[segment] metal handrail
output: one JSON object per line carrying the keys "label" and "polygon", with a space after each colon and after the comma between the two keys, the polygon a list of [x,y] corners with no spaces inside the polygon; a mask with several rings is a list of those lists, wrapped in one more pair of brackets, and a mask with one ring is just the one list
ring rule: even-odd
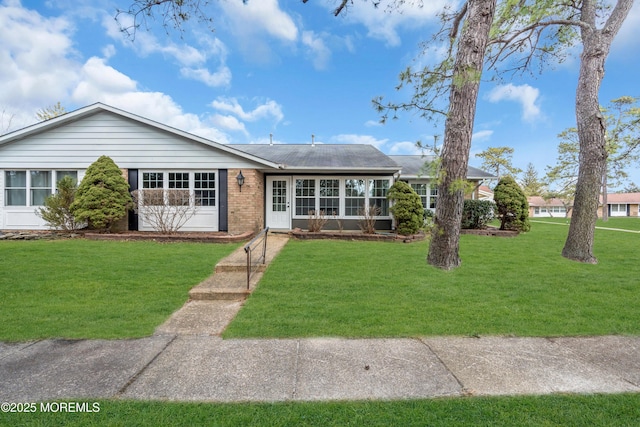
{"label": "metal handrail", "polygon": [[[267,239],[269,227],[267,227],[260,232],[248,243],[244,246],[244,250],[247,255],[247,290],[251,289],[250,288],[250,280],[253,275],[257,269],[257,265],[261,263],[263,266],[266,262],[266,255]],[[252,255],[255,250],[260,248],[261,245],[262,250],[261,254],[256,260],[256,268],[252,270]]]}

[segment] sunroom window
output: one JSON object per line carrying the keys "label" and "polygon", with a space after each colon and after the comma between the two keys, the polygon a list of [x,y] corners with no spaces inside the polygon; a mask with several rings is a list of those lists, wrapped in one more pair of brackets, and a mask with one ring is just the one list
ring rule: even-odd
{"label": "sunroom window", "polygon": [[315,179],[296,179],[296,215],[311,215],[310,211],[315,211],[316,206],[315,203]]}
{"label": "sunroom window", "polygon": [[361,215],[365,204],[365,181],[362,179],[345,179],[345,216],[357,216]]}
{"label": "sunroom window", "polygon": [[385,179],[370,179],[369,182],[369,206],[374,206],[379,209],[378,216],[389,216],[389,203],[387,199],[387,194],[389,187],[389,180]]}
{"label": "sunroom window", "polygon": [[320,186],[319,190],[320,194],[319,205],[319,210],[324,212],[325,215],[340,215],[340,180],[336,179],[320,179]]}

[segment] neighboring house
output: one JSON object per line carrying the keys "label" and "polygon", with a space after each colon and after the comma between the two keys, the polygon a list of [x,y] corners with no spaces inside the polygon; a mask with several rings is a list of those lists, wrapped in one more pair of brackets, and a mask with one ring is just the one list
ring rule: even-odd
{"label": "neighboring house", "polygon": [[[606,208],[609,217],[640,217],[639,209],[640,205],[640,193],[611,193],[607,195],[607,204]],[[567,205],[560,199],[553,198],[546,200],[539,196],[528,197],[529,207],[529,217],[560,217],[571,216],[572,204]],[[599,201],[599,206],[597,214],[599,218],[602,218],[603,208],[602,203],[604,202],[601,195]],[[567,216],[567,210],[569,210],[569,214]]]}
{"label": "neighboring house", "polygon": [[478,199],[480,200],[484,200],[493,201],[494,199],[494,193],[492,189],[488,186],[486,185],[480,185],[478,188]]}
{"label": "neighboring house", "polygon": [[[609,217],[636,217],[640,216],[639,210],[640,202],[640,192],[634,193],[611,193],[607,195],[607,204],[606,208]],[[600,196],[600,205],[597,216],[602,217],[602,211],[603,207],[602,204],[603,200]]]}
{"label": "neighboring house", "polygon": [[[572,205],[558,198],[546,199],[540,196],[532,196],[527,198],[529,206],[529,217],[559,217],[563,218],[568,216],[570,217]],[[569,215],[567,215],[567,211],[569,211]]]}
{"label": "neighboring house", "polygon": [[[120,167],[132,190],[157,189],[186,189],[200,201],[197,213],[182,227],[180,231],[219,231],[238,234],[268,226],[273,229],[306,228],[310,211],[323,210],[327,217],[339,220],[345,229],[357,229],[362,207],[374,205],[380,208],[376,224],[377,229],[392,229],[392,220],[386,195],[395,180],[404,179],[420,190],[425,207],[435,207],[436,193],[419,171],[426,159],[421,156],[387,156],[371,145],[230,145],[220,144],[104,104],[97,103],[0,137],[0,229],[47,229],[47,224],[34,213],[48,195],[56,191],[56,183],[65,175],[81,181],[88,166],[102,155],[108,155]],[[127,223],[130,230],[151,231],[151,226],[131,211]],[[478,181],[492,176],[475,168],[469,168],[469,178]],[[326,228],[335,228],[339,222],[330,220]]]}

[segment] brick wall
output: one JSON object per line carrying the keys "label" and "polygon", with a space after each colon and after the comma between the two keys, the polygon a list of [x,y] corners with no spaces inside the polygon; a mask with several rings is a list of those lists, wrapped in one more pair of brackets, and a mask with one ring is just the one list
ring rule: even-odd
{"label": "brick wall", "polygon": [[229,235],[240,234],[249,231],[258,231],[264,227],[264,174],[255,170],[243,169],[242,173],[245,178],[245,182],[241,189],[238,185],[236,177],[240,171],[239,169],[228,169],[228,221]]}

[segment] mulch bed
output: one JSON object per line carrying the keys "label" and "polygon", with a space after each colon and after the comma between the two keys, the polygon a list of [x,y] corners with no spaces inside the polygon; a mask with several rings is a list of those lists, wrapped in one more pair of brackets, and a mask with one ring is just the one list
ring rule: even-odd
{"label": "mulch bed", "polygon": [[398,241],[408,243],[422,241],[426,238],[425,233],[421,233],[409,236],[405,236],[392,233],[383,233],[367,234],[360,232],[349,232],[329,231],[311,232],[298,229],[294,229],[288,234],[293,237],[300,240],[308,239],[326,239],[347,240],[370,241]]}
{"label": "mulch bed", "polygon": [[186,242],[209,243],[227,243],[240,242],[248,240],[255,234],[252,231],[237,235],[232,235],[222,232],[180,232],[168,235],[155,232],[129,232],[107,233],[90,233],[88,232],[83,235],[90,240],[112,240],[141,241],[148,240],[160,242]]}
{"label": "mulch bed", "polygon": [[466,234],[487,236],[508,237],[514,237],[518,236],[519,232],[514,230],[500,230],[497,228],[492,227],[488,227],[485,229],[462,229],[460,234]]}

